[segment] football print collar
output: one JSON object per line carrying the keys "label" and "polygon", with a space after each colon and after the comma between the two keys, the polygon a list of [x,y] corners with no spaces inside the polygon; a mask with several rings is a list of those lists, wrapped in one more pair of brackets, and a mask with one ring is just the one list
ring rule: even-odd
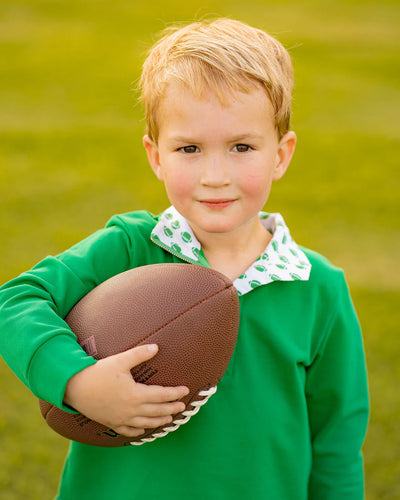
{"label": "football print collar", "polygon": [[[311,264],[304,253],[293,240],[287,227],[280,213],[269,214],[261,211],[259,215],[262,224],[274,237],[257,260],[238,278],[233,283],[240,296],[260,286],[277,281],[308,281],[311,270]],[[159,221],[154,228],[151,234],[152,241],[166,250],[187,262],[210,267],[202,251],[200,244],[187,221],[173,206],[172,206],[161,214]]]}

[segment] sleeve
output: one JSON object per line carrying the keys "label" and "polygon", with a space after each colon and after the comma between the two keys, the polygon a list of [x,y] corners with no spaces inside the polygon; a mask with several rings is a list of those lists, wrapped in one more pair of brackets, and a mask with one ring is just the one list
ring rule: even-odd
{"label": "sleeve", "polygon": [[67,382],[72,376],[95,362],[78,344],[75,336],[63,319],[74,305],[93,288],[110,277],[131,267],[132,243],[127,233],[122,226],[111,222],[106,228],[97,232],[65,252],[55,257],[48,257],[30,270],[4,285],[0,289],[0,353],[4,360],[25,385],[39,398],[43,399],[67,411],[73,411],[62,403]]}
{"label": "sleeve", "polygon": [[360,328],[347,286],[341,273],[341,281],[338,287],[333,289],[335,293],[335,311],[328,322],[323,340],[314,361],[307,371],[306,391],[312,444],[312,468],[309,485],[309,499],[340,500],[360,500],[364,498],[364,479],[362,454],[361,450],[365,435],[368,421],[369,407],[367,381],[364,351]]}

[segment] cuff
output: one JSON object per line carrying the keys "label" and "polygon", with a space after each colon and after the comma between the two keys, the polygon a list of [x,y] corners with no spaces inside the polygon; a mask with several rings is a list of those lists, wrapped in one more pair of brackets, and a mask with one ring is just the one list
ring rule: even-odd
{"label": "cuff", "polygon": [[57,335],[41,345],[35,354],[31,362],[28,373],[29,386],[34,394],[38,397],[48,402],[69,413],[76,413],[76,411],[63,403],[66,386],[70,378],[87,367],[96,363],[95,359],[87,354],[79,345],[74,338],[64,335]]}

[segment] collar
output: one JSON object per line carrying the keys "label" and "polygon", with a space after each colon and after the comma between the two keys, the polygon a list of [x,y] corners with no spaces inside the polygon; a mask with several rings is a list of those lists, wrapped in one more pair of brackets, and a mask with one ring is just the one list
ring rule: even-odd
{"label": "collar", "polygon": [[[240,296],[256,288],[277,281],[308,281],[311,270],[311,264],[304,253],[293,240],[282,216],[278,213],[269,214],[261,211],[259,215],[262,224],[274,237],[257,260],[249,267],[247,271],[234,281],[234,285]],[[165,211],[161,215],[151,234],[151,240],[156,244],[185,261],[191,263],[210,267],[202,251],[200,244],[187,221],[172,205]]]}

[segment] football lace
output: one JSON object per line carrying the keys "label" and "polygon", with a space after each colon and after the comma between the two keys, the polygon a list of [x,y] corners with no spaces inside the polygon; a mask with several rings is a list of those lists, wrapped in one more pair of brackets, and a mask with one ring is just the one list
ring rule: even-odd
{"label": "football lace", "polygon": [[217,386],[214,386],[207,390],[200,391],[198,395],[203,397],[203,399],[189,403],[194,407],[192,410],[186,410],[182,412],[183,418],[176,419],[172,423],[173,425],[163,428],[162,431],[158,432],[152,434],[148,437],[140,439],[140,440],[129,443],[136,446],[141,445],[145,443],[151,442],[157,439],[165,436],[171,432],[176,431],[180,426],[185,424],[189,421],[191,417],[198,413],[201,407],[206,404],[209,399],[217,390]]}

